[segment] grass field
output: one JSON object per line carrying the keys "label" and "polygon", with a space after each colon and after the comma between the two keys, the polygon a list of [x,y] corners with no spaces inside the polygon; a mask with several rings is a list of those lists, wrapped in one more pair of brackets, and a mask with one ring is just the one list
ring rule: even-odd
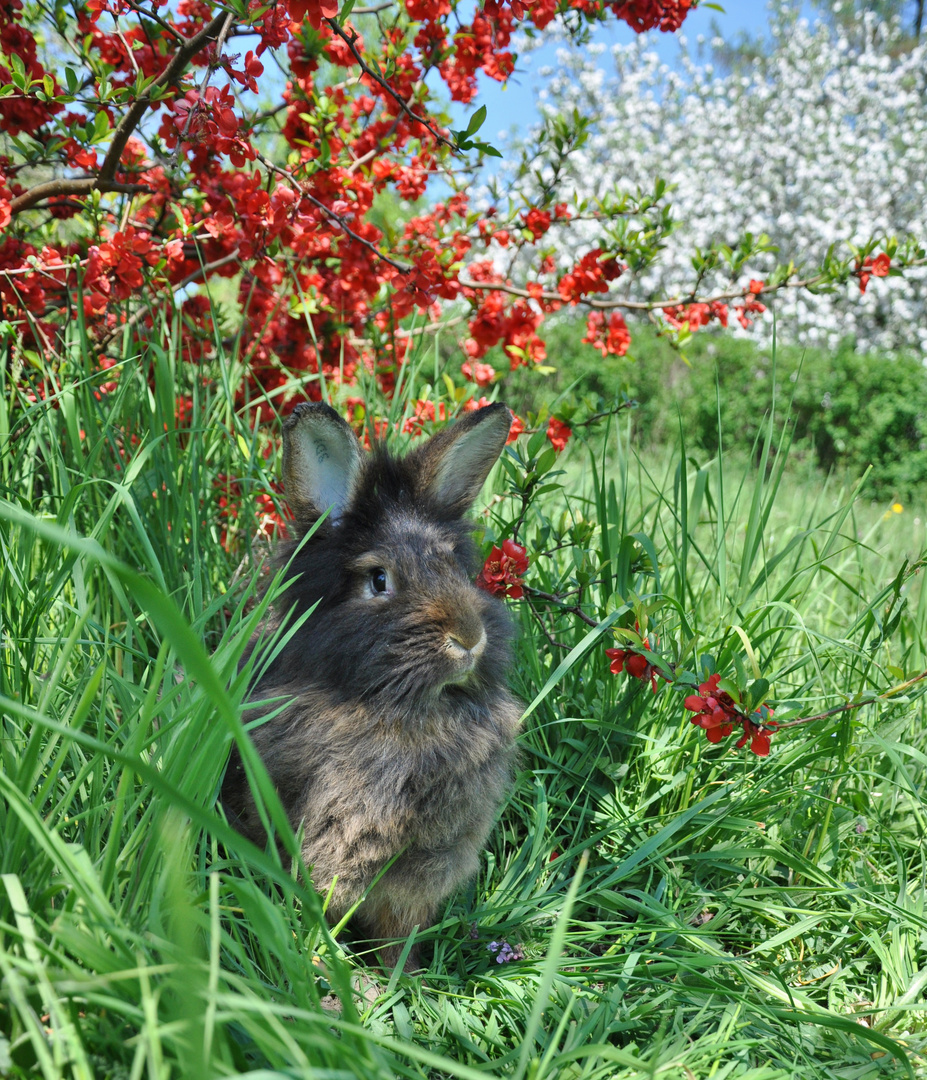
{"label": "grass field", "polygon": [[[927,1077],[927,949],[924,683],[904,684],[927,669],[927,599],[917,572],[926,544],[915,508],[865,504],[761,445],[758,466],[701,458],[678,446],[639,459],[619,422],[550,462],[538,440],[522,439],[479,519],[488,539],[502,535],[521,510],[512,488],[548,467],[520,532],[532,558],[530,602],[510,602],[520,631],[512,686],[526,704],[520,770],[477,877],[420,936],[433,955],[425,977],[385,976],[351,952],[349,937],[326,928],[318,895],[272,851],[258,851],[227,826],[215,801],[231,740],[248,750],[238,717],[249,673],[237,665],[269,602],[256,603],[263,540],[257,496],[273,491],[277,432],[255,428],[232,405],[238,373],[231,361],[210,382],[193,379],[167,344],[125,359],[116,386],[103,391],[78,333],[46,399],[31,400],[6,374],[0,397],[0,713],[0,1076],[58,1078],[265,1077],[594,1078],[684,1080]],[[743,685],[762,682],[781,722],[855,706],[776,733],[768,759],[704,740],[675,692],[609,673],[610,628],[638,620],[659,636],[661,649],[698,677],[708,662]],[[499,964],[489,944],[520,945],[525,959]],[[177,391],[192,399],[181,423],[174,414]]]}

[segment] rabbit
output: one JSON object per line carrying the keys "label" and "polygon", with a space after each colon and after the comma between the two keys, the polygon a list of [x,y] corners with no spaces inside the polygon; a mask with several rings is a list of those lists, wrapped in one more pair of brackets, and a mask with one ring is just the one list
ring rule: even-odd
{"label": "rabbit", "polygon": [[[465,516],[507,441],[512,416],[501,402],[470,412],[401,458],[379,447],[365,453],[349,425],[326,403],[303,403],[295,408],[283,425],[283,483],[297,534],[281,551],[293,575],[279,606],[282,620],[297,618],[316,606],[257,685],[252,698],[291,698],[282,712],[249,732],[302,844],[301,853],[322,896],[332,889],[326,917],[336,923],[367,893],[351,921],[360,938],[375,943],[385,967],[393,969],[413,928],[431,925],[446,897],[477,870],[479,855],[512,779],[521,709],[505,684],[513,629],[502,602],[474,585],[476,550]],[[262,845],[267,841],[238,753],[233,752],[220,795],[237,830]],[[416,970],[417,950],[411,951],[405,969]],[[316,531],[298,547],[313,524]]]}

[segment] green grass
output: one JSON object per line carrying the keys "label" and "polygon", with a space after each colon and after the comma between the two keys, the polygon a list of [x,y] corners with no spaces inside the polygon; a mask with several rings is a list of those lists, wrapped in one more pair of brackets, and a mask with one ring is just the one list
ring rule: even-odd
{"label": "green grass", "polygon": [[[230,830],[214,804],[231,739],[249,750],[237,719],[250,668],[237,666],[265,607],[255,600],[265,546],[254,511],[256,494],[272,490],[276,431],[256,428],[232,403],[239,369],[233,356],[204,383],[178,365],[169,326],[157,346],[125,359],[115,392],[101,393],[78,327],[47,400],[30,402],[7,375],[0,397],[0,713],[0,1076],[126,1078],[189,1076],[624,1078],[674,1080],[927,1076],[927,935],[924,786],[927,776],[923,683],[878,701],[876,696],[927,668],[927,599],[913,568],[924,552],[924,529],[796,467],[761,436],[758,469],[682,447],[639,459],[620,424],[556,461],[525,438],[480,518],[488,538],[509,534],[532,469],[537,483],[519,534],[533,556],[527,583],[580,608],[596,625],[541,599],[512,604],[520,632],[512,685],[527,704],[520,773],[475,881],[450,901],[438,926],[421,931],[434,956],[423,980],[370,970],[325,928],[319,899],[275,852],[260,852]],[[606,617],[615,627],[646,619],[664,655],[696,675],[710,662],[745,686],[764,678],[778,718],[809,716],[853,700],[862,706],[777,734],[768,760],[705,741],[668,685],[659,692],[608,670]],[[525,960],[499,966],[486,945],[503,939],[524,946]],[[408,393],[443,384],[427,356],[410,375]],[[175,424],[174,391],[194,398],[185,426]],[[268,813],[280,815],[263,778]]]}

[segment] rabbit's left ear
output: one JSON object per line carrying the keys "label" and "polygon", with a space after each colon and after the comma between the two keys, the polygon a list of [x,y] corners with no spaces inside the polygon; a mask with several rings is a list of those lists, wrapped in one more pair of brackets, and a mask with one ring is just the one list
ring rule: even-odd
{"label": "rabbit's left ear", "polygon": [[491,469],[505,447],[512,421],[512,414],[503,403],[495,403],[466,414],[452,425],[432,436],[424,446],[413,455],[420,470],[422,493],[442,510],[458,517],[466,513],[479,493]]}
{"label": "rabbit's left ear", "polygon": [[298,405],[284,422],[283,435],[283,475],[285,494],[297,524],[307,528],[327,510],[331,511],[330,518],[334,523],[341,517],[353,493],[355,482],[362,460],[362,453],[355,434],[346,422],[328,404],[311,402]]}

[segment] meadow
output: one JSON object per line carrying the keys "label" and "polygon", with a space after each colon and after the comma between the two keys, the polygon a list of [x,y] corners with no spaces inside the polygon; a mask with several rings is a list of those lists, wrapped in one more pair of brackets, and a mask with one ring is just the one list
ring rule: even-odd
{"label": "meadow", "polygon": [[[244,361],[225,355],[203,379],[180,360],[171,326],[114,372],[100,372],[79,325],[65,353],[27,371],[0,369],[0,714],[0,1077],[97,1078],[223,1077],[697,1080],[927,1076],[925,837],[926,722],[927,596],[921,585],[925,527],[915,505],[868,502],[859,483],[827,479],[808,458],[790,459],[785,395],[760,425],[751,454],[728,456],[684,443],[685,426],[661,450],[640,448],[627,410],[580,429],[558,456],[540,431],[520,437],[488,485],[476,524],[487,546],[517,522],[531,559],[526,600],[508,600],[519,631],[511,684],[525,704],[519,773],[476,878],[419,937],[431,957],[424,977],[384,974],[353,950],[347,929],[327,927],[304,869],[248,843],[229,827],[215,801],[232,740],[249,753],[239,714],[254,659],[238,665],[286,571],[267,572],[268,533],[276,520],[278,427],[235,405]],[[606,652],[637,624],[695,682],[714,669],[772,705],[779,723],[768,758],[706,740],[674,687],[611,673]],[[390,402],[367,401],[400,425],[421,398],[455,405],[437,350],[420,356]],[[296,852],[268,783],[261,796]]]}

